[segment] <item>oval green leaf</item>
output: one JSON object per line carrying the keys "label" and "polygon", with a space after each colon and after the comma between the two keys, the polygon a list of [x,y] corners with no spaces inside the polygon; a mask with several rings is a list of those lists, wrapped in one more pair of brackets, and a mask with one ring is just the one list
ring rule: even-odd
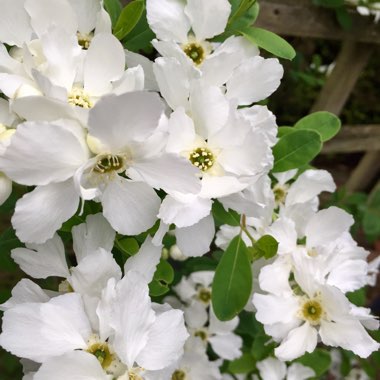
{"label": "oval green leaf", "polygon": [[127,5],[122,11],[116,23],[114,30],[114,35],[120,40],[126,37],[134,28],[137,24],[141,17],[144,11],[145,7],[143,0],[135,0]]}
{"label": "oval green leaf", "polygon": [[298,130],[294,132],[287,134],[280,139],[272,150],[275,158],[273,173],[286,171],[292,169],[298,168],[307,164],[314,158],[316,157],[321,150],[322,146],[321,137],[317,132],[310,130]]}
{"label": "oval green leaf", "polygon": [[336,135],[339,131],[341,127],[341,122],[339,118],[335,115],[329,112],[324,111],[320,111],[311,114],[301,119],[295,124],[294,128],[299,129],[308,130],[312,130],[320,134],[322,142],[328,141]]}
{"label": "oval green leaf", "polygon": [[245,306],[249,299],[252,287],[252,278],[250,262],[249,263],[247,248],[240,235],[233,239],[221,259],[216,270],[212,287],[212,303],[215,314],[222,321],[232,320]]}
{"label": "oval green leaf", "polygon": [[119,0],[104,0],[103,4],[105,9],[108,13],[109,14],[111,19],[112,25],[115,25],[120,15],[122,8],[122,6]]}
{"label": "oval green leaf", "polygon": [[240,34],[253,43],[278,57],[286,59],[291,60],[295,57],[296,53],[293,47],[289,43],[279,36],[269,31],[259,28],[252,27],[248,27],[238,31]]}

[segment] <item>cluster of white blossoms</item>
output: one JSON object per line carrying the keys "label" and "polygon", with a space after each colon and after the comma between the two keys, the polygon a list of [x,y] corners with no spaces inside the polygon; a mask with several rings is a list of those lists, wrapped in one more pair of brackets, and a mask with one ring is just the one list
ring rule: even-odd
{"label": "cluster of white blossoms", "polygon": [[[156,38],[151,42],[158,53],[154,61],[126,49],[112,33],[112,22],[101,0],[0,0],[0,163],[0,204],[4,203],[12,191],[12,183],[25,186],[25,194],[17,201],[11,223],[23,246],[12,250],[11,257],[27,275],[38,280],[52,278],[53,288],[45,289],[29,279],[22,279],[12,291],[12,297],[0,307],[4,311],[0,346],[22,359],[25,380],[159,380],[278,379],[301,380],[315,377],[314,370],[297,362],[285,363],[315,350],[317,343],[347,349],[364,358],[380,347],[365,329],[377,329],[378,323],[368,309],[351,304],[345,294],[374,283],[378,262],[367,264],[368,252],[358,246],[348,231],[354,220],[345,211],[334,207],[319,211],[319,193],[336,190],[332,177],[327,171],[311,169],[272,173],[278,129],[274,115],[265,106],[256,104],[271,95],[278,87],[284,71],[277,58],[262,58],[257,46],[243,36],[229,35],[220,42],[214,39],[225,31],[232,12],[229,0],[146,0],[146,19]],[[151,300],[152,284],[167,286],[153,277],[167,257],[161,253],[169,249],[172,259],[204,256],[213,244],[225,250],[239,234],[249,248],[267,234],[278,241],[278,254],[270,259],[261,258],[252,262],[253,293],[244,309],[255,316],[278,347],[258,362],[249,375],[232,375],[227,364],[247,354],[246,341],[238,334],[239,315],[222,322],[212,306],[214,270],[194,270],[176,277],[171,295]],[[215,225],[213,210],[215,204],[242,215],[237,225]],[[138,243],[137,253],[128,251],[128,258],[121,263],[114,254],[125,237]]]}

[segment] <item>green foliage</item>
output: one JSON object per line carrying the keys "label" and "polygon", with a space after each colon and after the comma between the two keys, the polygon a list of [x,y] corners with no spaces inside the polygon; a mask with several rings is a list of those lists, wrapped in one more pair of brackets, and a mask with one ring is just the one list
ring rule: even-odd
{"label": "green foliage", "polygon": [[376,237],[380,236],[380,187],[368,198],[367,206],[364,212],[363,221],[363,229],[366,235],[376,238]]}
{"label": "green foliage", "polygon": [[112,23],[112,25],[115,25],[119,17],[122,10],[122,6],[120,1],[118,0],[104,0],[104,2],[103,2],[105,10],[107,11],[110,16]]}
{"label": "green foliage", "polygon": [[251,27],[247,27],[237,31],[247,39],[261,48],[273,54],[278,57],[290,60],[294,59],[296,53],[293,47],[286,41],[281,37],[269,31],[259,28]]}
{"label": "green foliage", "polygon": [[155,35],[149,26],[146,17],[146,10],[144,10],[140,19],[132,31],[128,34],[127,39],[123,41],[124,47],[131,51],[137,52],[141,50],[147,50],[152,48],[151,43],[152,39],[154,39]]}
{"label": "green foliage", "polygon": [[243,27],[250,26],[254,24],[258,16],[259,12],[259,3],[255,0],[230,0],[232,7],[230,18],[229,18],[226,30],[231,30],[238,29]]}
{"label": "green foliage", "polygon": [[357,306],[364,307],[366,303],[366,289],[364,286],[363,288],[356,290],[357,291],[347,293],[346,295],[350,302],[356,305]]}
{"label": "green foliage", "polygon": [[135,238],[128,237],[124,237],[116,241],[116,245],[118,249],[119,248],[126,257],[127,258],[134,255],[135,254],[139,251],[139,245]]}
{"label": "green foliage", "polygon": [[251,256],[252,261],[257,260],[261,258],[269,259],[273,257],[277,254],[278,247],[278,243],[272,236],[268,235],[264,235],[258,240],[256,242],[252,247],[248,247],[247,249]]}
{"label": "green foliage", "polygon": [[311,130],[295,130],[294,132],[286,134],[279,140],[273,149],[274,159],[275,157],[273,172],[282,172],[303,166],[309,163],[312,159],[316,157],[321,150],[322,144],[320,134]]}
{"label": "green foliage", "polygon": [[165,294],[170,290],[169,285],[173,282],[174,278],[174,271],[171,265],[165,260],[161,259],[160,263],[158,265],[152,281],[149,285],[150,295],[153,296],[161,296]]}
{"label": "green foliage", "polygon": [[240,217],[238,213],[234,211],[229,209],[230,210],[226,211],[222,204],[216,200],[213,204],[212,209],[213,216],[215,221],[218,226],[225,224],[227,224],[233,226],[239,226],[240,224]]}
{"label": "green foliage", "polygon": [[319,133],[322,142],[328,141],[334,137],[339,131],[341,127],[341,123],[339,118],[335,115],[329,112],[324,111],[320,111],[311,114],[301,119],[295,124],[294,128],[301,130],[312,130]]}
{"label": "green foliage", "polygon": [[251,353],[247,352],[245,352],[241,357],[230,362],[229,361],[228,367],[228,371],[234,374],[243,374],[252,372],[255,368],[255,361]]}
{"label": "green foliage", "polygon": [[329,352],[323,349],[317,349],[311,353],[307,353],[295,361],[313,369],[316,375],[316,378],[320,378],[324,374],[327,372],[330,367],[331,363],[331,357]]}
{"label": "green foliage", "polygon": [[260,361],[264,359],[270,355],[274,350],[275,346],[275,344],[270,337],[267,336],[264,332],[260,332],[254,337],[251,349],[251,352],[256,361]]}
{"label": "green foliage", "polygon": [[144,0],[135,0],[126,6],[125,6],[120,15],[113,30],[114,34],[117,38],[121,40],[125,38],[135,27],[141,18],[145,9]]}
{"label": "green foliage", "polygon": [[222,257],[216,270],[212,287],[212,303],[216,316],[222,321],[226,321],[231,319],[237,315],[245,306],[250,296],[252,287],[252,278],[250,262],[248,256],[247,248],[240,235],[233,239]]}

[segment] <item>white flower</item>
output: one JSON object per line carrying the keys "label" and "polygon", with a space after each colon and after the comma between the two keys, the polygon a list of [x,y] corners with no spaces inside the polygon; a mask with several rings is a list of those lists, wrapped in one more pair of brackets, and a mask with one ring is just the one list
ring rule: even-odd
{"label": "white flower", "polygon": [[111,33],[111,23],[109,15],[102,9],[102,0],[83,0],[79,2],[72,0],[58,0],[53,2],[46,0],[17,0],[13,1],[1,0],[0,5],[2,11],[0,17],[0,40],[9,45],[15,45],[21,47],[26,43],[31,41],[34,35],[40,36],[53,25],[62,28],[68,33],[76,36],[84,48],[89,44],[94,34],[101,32],[106,32]]}
{"label": "white flower", "polygon": [[[183,345],[188,335],[184,326],[182,312],[166,307],[162,310],[154,311],[148,294],[148,287],[145,279],[138,272],[129,271],[121,281],[111,279],[104,291],[97,310],[99,321],[99,330],[93,331],[86,315],[80,295],[74,293],[56,297],[45,303],[26,303],[13,307],[5,312],[3,320],[3,331],[0,337],[0,344],[14,354],[43,364],[37,372],[34,379],[62,379],[74,378],[82,374],[95,379],[121,378],[134,374],[141,376],[145,370],[161,370],[175,363],[181,355]],[[17,337],[21,335],[23,339],[21,346]],[[71,365],[67,368],[67,359],[71,359]]]}
{"label": "white flower", "polygon": [[274,293],[265,295],[254,293],[253,302],[257,310],[256,316],[257,320],[264,324],[265,331],[277,341],[282,343],[275,350],[275,355],[281,360],[291,360],[301,356],[306,352],[312,352],[315,348],[319,337],[324,344],[335,347],[340,347],[349,350],[362,357],[368,357],[371,353],[379,348],[379,344],[373,341],[362,325],[373,327],[379,323],[367,323],[361,319],[366,317],[357,316],[352,311],[352,306],[342,292],[333,286],[321,285],[313,278],[313,272],[304,268],[300,271],[295,271],[294,276],[298,287],[297,294],[290,291],[278,295]]}

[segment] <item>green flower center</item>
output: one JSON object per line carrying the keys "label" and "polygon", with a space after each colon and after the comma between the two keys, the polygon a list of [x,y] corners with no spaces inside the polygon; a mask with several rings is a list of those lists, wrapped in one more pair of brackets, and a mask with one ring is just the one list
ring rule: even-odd
{"label": "green flower center", "polygon": [[198,292],[197,298],[204,303],[207,304],[210,302],[211,298],[211,292],[210,290],[205,288],[201,288]]}
{"label": "green flower center", "polygon": [[193,42],[188,44],[183,47],[183,50],[188,57],[195,63],[193,64],[199,65],[204,61],[205,57],[205,51],[203,47],[199,44]]}
{"label": "green flower center", "polygon": [[215,158],[213,154],[209,149],[202,147],[201,147],[192,151],[189,158],[192,164],[200,169],[200,170],[205,171],[209,170],[214,164],[215,162]]}
{"label": "green flower center", "polygon": [[112,354],[111,353],[107,343],[93,343],[86,351],[95,356],[101,365],[103,369],[107,369],[112,363],[114,359],[114,355]]}
{"label": "green flower center", "polygon": [[186,380],[186,375],[184,371],[180,370],[176,370],[172,375],[171,380]]}
{"label": "green flower center", "polygon": [[323,309],[321,303],[317,300],[313,299],[315,300],[309,300],[305,302],[302,306],[301,314],[302,314],[303,319],[304,319],[310,323],[310,324],[315,325],[319,324],[321,319],[323,315]]}
{"label": "green flower center", "polygon": [[79,32],[77,32],[77,34],[78,44],[85,50],[87,50],[89,47],[91,43],[91,41],[93,37],[93,33],[87,34],[83,34]]}
{"label": "green flower center", "polygon": [[202,341],[207,341],[207,337],[208,337],[207,333],[203,330],[197,330],[194,334],[195,337],[197,337],[201,338]]}
{"label": "green flower center", "polygon": [[125,161],[123,157],[119,155],[114,155],[108,154],[100,157],[95,165],[93,169],[93,171],[99,174],[105,174],[113,172],[117,173],[123,171],[125,168]]}
{"label": "green flower center", "polygon": [[278,184],[273,188],[274,198],[275,196],[275,202],[278,204],[285,204],[285,202],[287,194],[287,189],[282,186]]}

